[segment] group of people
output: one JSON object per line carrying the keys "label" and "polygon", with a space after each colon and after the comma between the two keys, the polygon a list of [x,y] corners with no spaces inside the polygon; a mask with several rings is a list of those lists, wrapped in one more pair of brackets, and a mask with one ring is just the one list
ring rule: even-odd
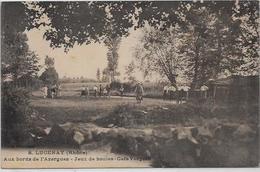
{"label": "group of people", "polygon": [[41,90],[43,94],[43,98],[45,99],[45,98],[49,97],[53,99],[59,96],[61,96],[60,93],[61,95],[60,88],[61,90],[61,86],[56,84],[52,85],[44,85]]}
{"label": "group of people", "polygon": [[[190,87],[186,86],[181,86],[177,88],[176,86],[170,85],[171,86],[166,85],[163,89],[163,96],[164,100],[169,99],[171,100],[176,99],[179,104],[180,104],[184,101],[182,100],[187,100],[189,97],[189,93]],[[201,99],[202,98],[205,99],[208,97],[208,91],[209,89],[206,85],[202,85],[199,90]]]}
{"label": "group of people", "polygon": [[[105,96],[110,97],[111,89],[109,84],[107,84],[104,88],[100,83],[99,87],[96,85],[94,85],[93,90],[94,91],[94,95],[95,97],[100,96],[98,97]],[[81,92],[80,96],[90,97],[89,96],[90,94],[90,90],[88,86],[84,86],[81,88]]]}
{"label": "group of people", "polygon": [[[173,100],[175,99],[180,105],[184,100],[188,100],[189,94],[190,87],[186,86],[183,86],[177,87],[173,85],[165,85],[163,89],[163,99],[166,100],[166,99]],[[61,96],[61,87],[58,83],[53,85],[44,85],[41,90],[43,94],[43,98],[47,98],[48,97],[53,99],[59,96]],[[110,84],[104,85],[103,87],[101,83],[99,86],[95,85],[94,85],[92,90],[93,90],[94,97],[100,97],[104,96],[110,98],[111,94],[111,88]],[[135,87],[134,91],[137,102],[140,103],[143,99],[144,89],[142,83],[138,82]],[[89,97],[90,95],[90,90],[88,86],[82,86],[80,96],[83,97],[81,96]],[[204,85],[200,87],[201,97],[206,98],[208,97],[207,93],[209,88],[205,85]],[[125,91],[123,84],[122,84],[119,89],[120,94],[121,98],[124,94],[124,89]]]}
{"label": "group of people", "polygon": [[[111,88],[109,84],[105,85],[107,86],[102,86],[102,84],[100,84],[99,87],[96,85],[94,85],[92,90],[93,90],[94,97],[100,97],[105,96],[110,98],[111,94]],[[135,93],[137,102],[140,103],[143,99],[143,95],[144,91],[143,87],[141,83],[137,83],[135,89]],[[88,86],[84,86],[81,88],[81,92],[80,96],[83,97],[81,96],[89,97],[90,95],[90,90]],[[121,85],[119,89],[120,94],[121,98],[124,94],[124,90],[125,90],[123,85]]]}
{"label": "group of people", "polygon": [[188,92],[190,88],[191,87],[186,86],[182,86],[177,88],[176,86],[172,85],[168,86],[167,84],[165,87],[164,85],[163,92],[163,98],[164,100],[169,99],[171,100],[176,99],[179,104],[180,104],[186,99],[188,99]]}

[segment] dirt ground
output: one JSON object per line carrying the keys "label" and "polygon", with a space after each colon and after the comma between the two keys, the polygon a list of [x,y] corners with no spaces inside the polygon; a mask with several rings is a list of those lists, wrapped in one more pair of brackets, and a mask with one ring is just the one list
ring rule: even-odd
{"label": "dirt ground", "polygon": [[89,150],[98,150],[109,145],[109,152],[129,155],[151,160],[151,166],[156,167],[233,167],[231,166],[240,167],[254,166],[258,165],[258,105],[254,106],[213,106],[205,103],[202,105],[197,102],[190,103],[178,104],[174,101],[167,101],[159,99],[155,99],[145,98],[141,104],[137,104],[135,99],[130,97],[121,97],[113,96],[110,98],[103,97],[91,98],[80,97],[79,92],[73,91],[64,91],[62,96],[56,99],[42,99],[40,92],[34,92],[30,103],[35,111],[33,116],[32,125],[48,131],[47,135],[42,137],[44,141],[39,141],[39,147],[54,146],[63,146]]}

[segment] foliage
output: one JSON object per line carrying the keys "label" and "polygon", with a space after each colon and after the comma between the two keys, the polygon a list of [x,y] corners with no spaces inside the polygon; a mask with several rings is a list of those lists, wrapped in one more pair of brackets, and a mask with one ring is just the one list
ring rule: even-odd
{"label": "foliage", "polygon": [[58,74],[55,68],[54,67],[54,58],[52,58],[48,56],[46,56],[45,61],[46,68],[44,72],[43,72],[39,78],[43,81],[43,84],[51,86],[50,85],[58,84],[59,78]]}
{"label": "foliage", "polygon": [[124,89],[124,92],[128,93],[133,91],[135,87],[136,86],[132,83],[122,83],[118,81],[113,81],[115,82],[111,82],[110,87],[112,90],[119,90],[121,87],[122,85]]}
{"label": "foliage", "polygon": [[9,37],[3,33],[6,37],[2,38],[3,42],[2,49],[2,70],[1,68],[3,80],[7,77],[11,77],[14,81],[26,75],[27,76],[32,76],[30,77],[36,76],[36,75],[39,70],[39,65],[37,64],[39,59],[37,55],[33,52],[29,51],[27,42],[27,37],[26,35],[19,32],[13,35],[12,34],[12,38]]}
{"label": "foliage", "polygon": [[115,76],[118,76],[119,74],[118,70],[117,72],[118,64],[118,57],[119,59],[118,51],[121,40],[122,39],[118,37],[112,38],[114,37],[108,37],[104,42],[107,47],[108,47],[107,58],[108,63],[107,70],[109,71],[110,75],[111,82],[115,81]]}
{"label": "foliage", "polygon": [[[257,43],[252,40],[257,40],[258,36],[257,30],[249,31],[250,27],[255,28],[257,9],[256,4],[249,2],[243,2],[242,5],[253,11],[246,11],[230,4],[225,7],[221,2],[208,3],[202,4],[189,4],[189,9],[184,16],[186,20],[186,28],[180,27],[178,24],[162,31],[153,29],[145,30],[143,38],[137,48],[135,56],[139,59],[139,65],[145,75],[157,72],[166,76],[171,83],[176,83],[175,79],[176,73],[181,81],[186,80],[186,84],[191,83],[191,88],[198,88],[209,80],[238,73],[242,74],[253,75],[257,73],[257,62],[255,53],[257,49]],[[180,60],[179,70],[171,64],[169,59],[175,59]],[[171,37],[172,28],[179,28],[175,35]],[[251,43],[246,45],[243,37],[250,39]],[[170,51],[175,53],[175,55],[171,54],[169,58],[165,52],[169,53]],[[171,40],[167,43],[168,37]],[[230,9],[230,11],[225,11],[225,9]],[[245,37],[243,34],[249,34]],[[178,64],[176,60],[174,64]],[[233,17],[236,16],[241,15],[238,17]]]}
{"label": "foliage", "polygon": [[48,56],[46,56],[45,60],[45,64],[47,68],[53,67],[54,65],[54,58],[52,58]]}
{"label": "foliage", "polygon": [[25,33],[21,33],[25,30],[28,19],[25,13],[25,8],[23,4],[19,3],[3,3],[2,10],[3,8],[2,15],[2,28],[1,32],[2,36],[1,39],[2,43],[1,52],[1,57],[2,61],[1,63],[2,81],[14,81],[21,80],[20,78],[31,80],[32,78],[36,76],[39,69],[38,61],[38,57],[35,53],[30,51],[27,42],[28,39]]}
{"label": "foliage", "polygon": [[38,57],[34,52],[30,51],[27,42],[27,36],[23,33],[28,25],[28,18],[25,12],[25,6],[19,2],[10,2],[8,3],[2,3],[1,10],[1,47],[1,68],[2,76],[1,74],[2,81],[1,85],[2,107],[2,120],[2,146],[10,146],[14,147],[18,146],[22,146],[24,142],[29,138],[27,130],[28,126],[27,120],[30,114],[29,107],[29,95],[28,89],[37,79],[36,75],[39,70]]}
{"label": "foliage", "polygon": [[44,71],[40,77],[40,78],[43,82],[45,85],[53,85],[58,83],[58,78],[59,80],[58,75],[58,74],[55,69],[56,68],[51,67],[53,68],[48,68]]}
{"label": "foliage", "polygon": [[176,78],[177,74],[181,74],[184,69],[185,65],[185,58],[180,50],[181,50],[183,35],[180,31],[180,28],[177,26],[164,31],[160,31],[153,29],[149,29],[144,30],[144,34],[140,41],[140,45],[138,45],[136,49],[135,56],[139,63],[139,67],[145,74],[150,75],[154,72],[159,72],[162,76],[167,78],[172,84],[176,85]]}
{"label": "foliage", "polygon": [[[67,50],[77,44],[81,45],[85,43],[88,44],[92,42],[100,42],[110,38],[122,37],[129,34],[129,29],[133,27],[138,28],[144,26],[146,20],[151,25],[157,28],[160,26],[163,20],[163,27],[167,27],[176,23],[182,21],[181,17],[174,12],[179,8],[181,9],[181,2],[130,2],[124,1],[126,2],[39,2],[27,3],[27,12],[30,17],[30,22],[31,24],[29,28],[33,28],[43,26],[48,26],[48,28],[44,35],[46,40],[50,41],[52,47],[60,47],[64,46],[66,50]],[[49,19],[46,21],[40,20],[45,17]],[[170,17],[166,17],[170,15]]]}
{"label": "foliage", "polygon": [[259,74],[259,62],[258,60],[259,56],[258,52],[259,42],[259,32],[258,28],[259,20],[259,5],[257,1],[246,1],[244,2],[240,1],[237,5],[237,7],[234,14],[235,21],[238,26],[237,26],[239,34],[239,44],[238,46],[242,51],[241,65],[236,68],[237,74],[244,75],[254,75]]}
{"label": "foliage", "polygon": [[28,106],[29,96],[28,91],[22,88],[17,89],[10,86],[10,83],[5,83],[3,84],[2,85],[2,136],[2,146],[21,146],[22,143],[27,139],[26,135],[27,121],[29,113],[28,114],[29,110]]}
{"label": "foliage", "polygon": [[[212,5],[218,7],[214,9],[210,7],[209,9],[202,6],[192,9],[187,13],[186,17],[189,22],[191,27],[186,31],[190,34],[190,38],[186,40],[188,46],[186,51],[190,59],[189,61],[191,69],[187,71],[187,75],[192,79],[192,88],[197,88],[199,87],[210,79],[237,74],[247,73],[247,75],[255,75],[257,70],[256,65],[257,61],[252,53],[249,55],[248,51],[255,52],[257,49],[253,41],[250,48],[243,43],[242,35],[243,26],[248,24],[248,14],[252,20],[256,22],[256,16],[258,12],[258,8],[254,2],[243,1],[240,5],[243,6],[251,7],[250,10],[241,8],[236,5],[228,6],[224,6],[220,3],[206,4],[207,7]],[[258,37],[258,32],[253,31],[250,38],[254,37],[256,40]],[[227,8],[231,10],[226,11]],[[246,28],[249,29],[248,25]]]}

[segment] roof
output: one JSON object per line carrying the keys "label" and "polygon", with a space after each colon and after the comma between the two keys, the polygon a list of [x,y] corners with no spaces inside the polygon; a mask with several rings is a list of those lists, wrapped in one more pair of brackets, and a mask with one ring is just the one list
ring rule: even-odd
{"label": "roof", "polygon": [[254,76],[244,76],[234,75],[226,78],[218,79],[214,81],[210,82],[214,85],[224,86],[235,85],[239,86],[254,85],[258,85],[259,83],[259,77],[258,75]]}

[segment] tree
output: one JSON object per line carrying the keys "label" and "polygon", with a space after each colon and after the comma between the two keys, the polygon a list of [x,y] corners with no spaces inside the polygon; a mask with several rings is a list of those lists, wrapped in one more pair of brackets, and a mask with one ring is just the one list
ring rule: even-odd
{"label": "tree", "polygon": [[215,56],[215,52],[216,48],[215,49],[214,39],[212,39],[214,30],[214,22],[216,21],[212,15],[208,13],[208,11],[203,7],[196,7],[198,8],[191,9],[186,16],[188,28],[185,32],[185,37],[183,38],[184,44],[183,50],[187,59],[188,68],[185,72],[191,82],[191,87],[192,89],[200,87],[202,83],[203,84],[210,78],[212,77],[212,71],[214,71],[215,65],[216,57],[219,58],[218,56]]}
{"label": "tree", "polygon": [[30,51],[27,42],[27,36],[23,33],[27,25],[27,16],[25,12],[25,6],[21,3],[14,2],[10,3],[2,3],[1,6],[1,76],[1,88],[2,103],[1,124],[2,146],[15,147],[21,146],[28,137],[28,117],[30,116],[29,99],[28,83],[35,79],[39,69],[38,62],[38,56],[34,52]]}
{"label": "tree", "polygon": [[[112,38],[125,36],[129,34],[130,28],[135,27],[135,29],[143,27],[146,21],[151,25],[157,28],[161,25],[164,27],[168,27],[177,23],[182,23],[182,17],[178,14],[174,12],[184,10],[186,9],[182,7],[183,2],[150,2],[146,1],[140,2],[126,2],[128,1],[120,2],[97,2],[38,2],[26,3],[27,8],[27,12],[29,16],[30,24],[29,28],[33,28],[42,26],[46,26],[48,28],[44,34],[44,38],[49,41],[52,47],[64,47],[65,51],[77,44],[81,45],[85,43],[88,44],[92,42],[102,42],[112,36]],[[44,16],[48,18],[48,21],[41,20]],[[109,28],[112,28],[112,34]]]}
{"label": "tree", "polygon": [[[36,76],[39,70],[38,59],[39,61],[38,55],[34,52],[30,51],[27,43],[28,39],[26,34],[22,33],[25,30],[27,21],[27,16],[25,13],[25,7],[20,3],[3,3],[2,7],[3,9],[2,13],[2,18],[1,41],[2,41],[1,48],[1,64],[2,80],[4,84],[10,81],[13,83],[7,83],[14,87],[23,87],[27,88],[32,81]],[[12,14],[13,11],[16,14]]]}
{"label": "tree", "polygon": [[239,34],[237,43],[238,47],[242,50],[242,54],[240,59],[241,61],[241,65],[236,68],[236,72],[237,74],[246,75],[255,75],[259,74],[259,56],[258,52],[259,42],[259,32],[258,28],[259,22],[258,23],[259,17],[259,5],[257,1],[239,1],[235,9],[234,10],[234,19],[235,27],[234,27]]}
{"label": "tree", "polygon": [[119,59],[118,51],[121,40],[121,38],[117,37],[113,37],[111,36],[106,39],[104,43],[108,47],[107,58],[108,64],[107,69],[110,74],[111,83],[115,81],[115,77],[119,75],[119,72],[117,71],[118,65],[118,57]]}
{"label": "tree", "polygon": [[[129,33],[129,29],[133,27],[136,29],[142,27],[147,23],[154,28],[163,30],[168,28],[177,24],[185,28],[186,24],[187,24],[186,17],[190,10],[204,7],[213,13],[220,11],[232,16],[234,9],[237,4],[236,1],[205,1],[204,3],[187,1],[186,2],[176,1],[171,2],[145,1],[130,1],[108,2],[39,2],[23,3],[27,8],[28,20],[30,24],[28,29],[43,26],[48,26],[48,28],[44,35],[46,39],[51,41],[51,46],[56,47],[60,47],[62,46],[70,48],[76,43],[80,44],[102,41],[111,35],[107,28],[113,28],[113,37],[121,37],[126,35]],[[245,11],[240,14],[244,16],[246,11],[251,15],[250,11],[244,10],[247,8],[258,9],[258,3],[250,1],[240,1],[241,11]],[[44,16],[50,20],[41,20]],[[243,5],[246,8],[242,8]]]}
{"label": "tree", "polygon": [[99,67],[97,70],[96,78],[97,76],[97,81],[100,82],[101,80],[101,75]]}
{"label": "tree", "polygon": [[31,77],[35,76],[39,69],[38,61],[38,57],[35,53],[30,51],[26,42],[27,41],[27,37],[26,35],[19,32],[20,33],[13,34],[11,39],[8,35],[4,35],[7,37],[1,39],[3,40],[2,49],[2,78],[4,82],[6,76],[7,77],[11,77],[13,81],[17,80],[23,76],[24,75],[31,76]]}
{"label": "tree", "polygon": [[[250,75],[257,73],[256,71],[257,67],[256,53],[245,53],[248,52],[256,52],[257,49],[256,42],[258,35],[257,30],[248,28],[254,28],[255,24],[248,27],[247,23],[249,18],[253,19],[251,23],[256,22],[257,11],[258,7],[252,2],[244,2],[240,5],[250,7],[245,9],[237,6],[230,6],[230,4],[225,7],[224,4],[210,3],[206,5],[211,5],[213,6],[208,9],[204,7],[194,8],[187,13],[186,18],[194,32],[192,39],[188,44],[191,51],[190,61],[193,68],[193,70],[189,70],[189,73],[192,74],[192,88],[198,87],[207,82],[210,78],[215,79],[222,76],[227,76],[240,73],[241,74],[246,72]],[[251,33],[252,37],[246,36],[248,39],[252,39],[249,44],[245,45],[243,39],[243,31]],[[213,9],[214,6],[218,8]]]}
{"label": "tree", "polygon": [[127,79],[130,83],[134,83],[136,80],[135,76],[134,75],[135,69],[135,65],[134,61],[131,61],[131,63],[129,65],[125,67],[125,75],[126,75],[125,79]]}
{"label": "tree", "polygon": [[170,83],[177,87],[176,78],[178,74],[181,74],[184,69],[185,58],[180,50],[182,45],[182,36],[178,26],[171,28],[167,30],[161,31],[153,29],[148,30],[148,29],[144,30],[144,34],[141,40],[141,44],[136,48],[135,55],[136,58],[139,63],[139,67],[146,75],[150,75],[156,72],[160,74],[168,79]]}
{"label": "tree", "polygon": [[58,84],[59,78],[58,73],[57,73],[55,68],[54,67],[54,58],[53,58],[46,56],[45,61],[45,65],[46,67],[45,71],[41,74],[40,78],[43,82],[43,83],[47,85],[51,85]]}
{"label": "tree", "polygon": [[55,67],[54,66],[54,60],[55,62],[54,58],[52,58],[48,56],[46,56],[45,60],[45,64],[47,68]]}

